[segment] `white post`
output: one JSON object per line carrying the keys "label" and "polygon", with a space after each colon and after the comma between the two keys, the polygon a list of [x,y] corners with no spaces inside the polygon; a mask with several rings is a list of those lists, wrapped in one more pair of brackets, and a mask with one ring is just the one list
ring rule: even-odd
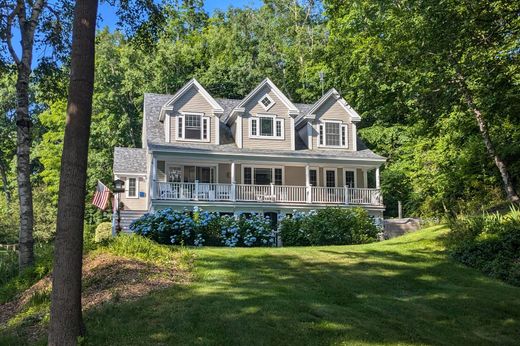
{"label": "white post", "polygon": [[195,180],[195,200],[198,200],[199,192],[199,181],[197,180]]}
{"label": "white post", "polygon": [[274,183],[270,183],[270,194],[272,198],[274,195]]}
{"label": "white post", "polygon": [[345,204],[348,205],[349,203],[348,187],[347,185],[344,186],[345,200]]}
{"label": "white post", "polygon": [[312,192],[312,188],[310,184],[310,168],[308,164],[307,164],[305,168],[306,188],[306,203],[311,203],[312,201],[311,196]]}
{"label": "white post", "polygon": [[398,218],[401,219],[402,219],[402,204],[400,200],[398,202]]}
{"label": "white post", "polygon": [[231,163],[231,199],[232,201],[236,201],[236,174],[235,163],[233,160]]}
{"label": "white post", "polygon": [[380,189],[380,171],[379,167],[377,168],[376,169],[375,173],[376,185],[376,189]]}
{"label": "white post", "polygon": [[152,180],[150,183],[150,189],[149,193],[150,193],[152,199],[155,198],[156,184],[157,166],[157,159],[154,157],[152,160]]}

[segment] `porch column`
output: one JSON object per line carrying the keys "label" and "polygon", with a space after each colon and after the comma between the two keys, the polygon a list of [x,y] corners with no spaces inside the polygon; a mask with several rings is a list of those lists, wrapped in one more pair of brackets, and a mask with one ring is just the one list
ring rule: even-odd
{"label": "porch column", "polygon": [[310,166],[307,164],[305,167],[305,171],[306,197],[306,203],[311,203],[312,200],[311,199],[312,188],[310,185]]}
{"label": "porch column", "polygon": [[379,189],[380,189],[380,172],[379,167],[377,167],[375,172],[376,188]]}
{"label": "porch column", "polygon": [[152,178],[150,184],[150,190],[149,192],[152,199],[155,198],[156,185],[157,173],[157,160],[154,156],[152,159]]}
{"label": "porch column", "polygon": [[232,161],[231,164],[231,199],[232,201],[236,201],[236,184],[235,165],[235,161]]}

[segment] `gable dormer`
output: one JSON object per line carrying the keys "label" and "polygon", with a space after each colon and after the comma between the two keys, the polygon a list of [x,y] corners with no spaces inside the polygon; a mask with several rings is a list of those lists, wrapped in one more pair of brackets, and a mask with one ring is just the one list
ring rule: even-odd
{"label": "gable dormer", "polygon": [[209,93],[194,79],[192,79],[176,93],[162,106],[159,119],[164,125],[165,142],[194,142],[220,144],[220,118],[224,111],[223,109]]}
{"label": "gable dormer", "polygon": [[340,149],[353,151],[357,151],[357,124],[361,119],[358,113],[344,100],[336,89],[332,88],[317,101],[306,114],[300,116],[296,121],[296,128],[298,133],[309,149]]}
{"label": "gable dormer", "polygon": [[227,120],[227,124],[231,127],[237,146],[241,148],[246,148],[263,149],[267,148],[285,150],[295,150],[295,136],[294,123],[295,117],[299,115],[299,111],[296,107],[276,86],[269,78],[266,78],[249,93],[233,110]]}

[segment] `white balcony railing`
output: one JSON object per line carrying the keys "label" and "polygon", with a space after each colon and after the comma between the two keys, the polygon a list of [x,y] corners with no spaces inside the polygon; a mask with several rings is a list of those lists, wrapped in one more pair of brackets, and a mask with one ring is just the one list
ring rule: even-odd
{"label": "white balcony railing", "polygon": [[383,202],[381,193],[379,189],[369,188],[325,187],[270,185],[222,184],[216,183],[182,183],[156,182],[153,187],[152,198],[162,200],[216,201],[231,201],[284,203],[299,204],[305,203],[328,204],[342,204],[382,206]]}

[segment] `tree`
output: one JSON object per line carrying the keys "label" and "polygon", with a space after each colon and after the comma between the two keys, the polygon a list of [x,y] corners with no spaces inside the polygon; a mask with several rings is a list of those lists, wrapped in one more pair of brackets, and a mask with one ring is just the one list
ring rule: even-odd
{"label": "tree", "polygon": [[94,82],[95,56],[95,35],[98,0],[77,0],[74,13],[70,79],[67,109],[67,114],[61,166],[57,226],[55,245],[49,338],[49,345],[73,345],[77,343],[78,336],[82,335],[84,330],[82,319],[81,294],[83,232],[88,151]]}
{"label": "tree", "polygon": [[[362,125],[367,129],[359,131],[367,139],[376,140],[369,144],[379,148],[388,147],[386,154],[391,157],[387,169],[397,168],[408,177],[414,189],[413,198],[418,198],[426,210],[428,205],[435,211],[457,207],[468,198],[481,205],[490,200],[495,187],[501,187],[510,202],[519,201],[515,188],[520,172],[517,162],[520,155],[520,146],[511,144],[519,141],[519,68],[519,19],[520,6],[515,2],[497,0],[481,2],[452,0],[438,1],[429,0],[381,1],[355,0],[347,3],[337,0],[327,0],[325,4],[330,34],[327,59],[333,72],[335,84],[362,115]],[[397,138],[390,146],[383,142],[394,133],[396,128],[411,140],[401,141]],[[376,134],[378,130],[389,135]]]}
{"label": "tree", "polygon": [[[16,117],[17,139],[17,172],[18,192],[20,208],[19,261],[20,271],[34,264],[33,235],[34,216],[31,177],[31,164],[30,157],[32,120],[30,114],[29,94],[35,41],[38,37],[37,33],[41,34],[43,39],[51,43],[58,54],[64,50],[67,40],[63,38],[67,31],[66,19],[68,11],[68,1],[58,1],[51,3],[45,0],[28,1],[20,0],[0,0],[0,35],[9,57],[2,53],[0,58],[4,64],[7,59],[16,66]],[[21,39],[21,54],[17,53],[17,49],[13,42],[13,28],[18,29]]]}

